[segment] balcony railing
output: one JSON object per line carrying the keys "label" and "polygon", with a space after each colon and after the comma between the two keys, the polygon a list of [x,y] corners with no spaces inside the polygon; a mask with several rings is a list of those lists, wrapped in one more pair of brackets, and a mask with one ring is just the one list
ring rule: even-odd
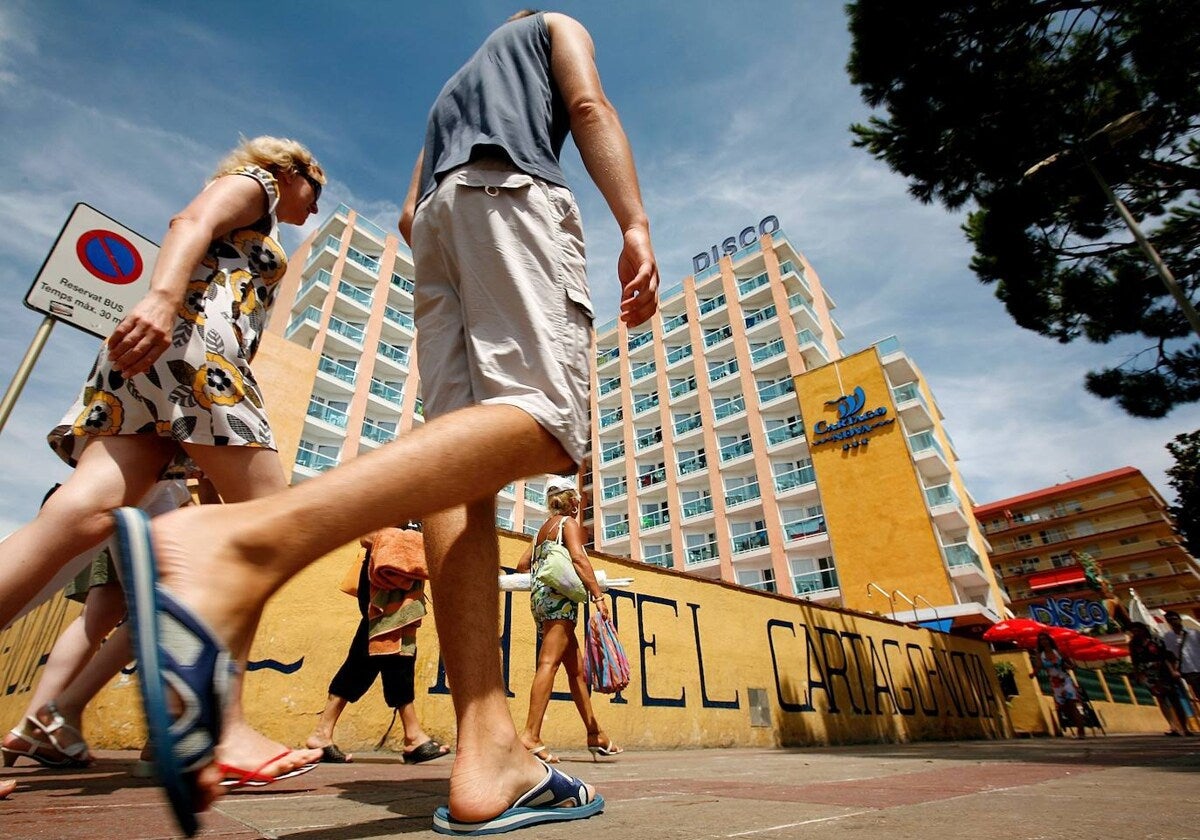
{"label": "balcony railing", "polygon": [[346,322],[336,317],[331,316],[328,328],[330,332],[334,332],[347,338],[361,346],[364,335],[364,331],[362,327]]}
{"label": "balcony railing", "polygon": [[327,269],[320,269],[310,278],[303,284],[297,296],[297,299],[303,299],[307,292],[315,286],[320,285],[328,286],[332,280],[332,275]]}
{"label": "balcony railing", "polygon": [[546,493],[542,490],[526,485],[524,488],[524,499],[529,502],[542,506],[546,506]]}
{"label": "balcony railing", "polygon": [[686,519],[703,515],[712,512],[713,508],[713,501],[711,495],[706,495],[700,498],[684,503],[681,508],[682,517]]}
{"label": "balcony railing", "polygon": [[836,570],[820,570],[812,572],[794,575],[792,579],[794,593],[799,596],[803,596],[838,590],[840,586]]}
{"label": "balcony railing", "polygon": [[603,396],[618,389],[621,383],[619,377],[612,377],[601,380],[599,384],[598,391],[599,395]]}
{"label": "balcony railing", "polygon": [[704,301],[699,305],[699,314],[703,316],[720,308],[726,305],[726,299],[723,293]]}
{"label": "balcony railing", "polygon": [[614,523],[605,525],[604,530],[604,536],[608,539],[615,539],[629,534],[629,521],[627,519]]}
{"label": "balcony railing", "polygon": [[751,359],[752,363],[757,364],[777,356],[782,355],[785,351],[785,345],[782,338],[778,338],[767,344],[751,351]]}
{"label": "balcony railing", "polygon": [[743,504],[760,499],[761,495],[759,483],[756,481],[749,484],[743,485],[727,491],[725,495],[725,506],[730,507]]}
{"label": "balcony railing", "polygon": [[660,510],[649,513],[642,514],[640,520],[640,529],[645,530],[668,524],[670,523],[669,511],[665,510]]}
{"label": "balcony railing", "polygon": [[650,343],[653,339],[653,332],[648,330],[630,337],[628,341],[628,347],[630,351],[635,350]]}
{"label": "balcony railing", "polygon": [[371,273],[377,275],[379,270],[379,262],[377,258],[365,254],[352,247],[348,247],[347,252],[347,259],[366,269]]}
{"label": "balcony railing", "polygon": [[655,362],[651,361],[635,365],[631,370],[631,381],[635,382],[653,375],[656,371]]}
{"label": "balcony railing", "polygon": [[406,367],[409,365],[410,353],[410,349],[391,344],[385,341],[381,340],[378,345],[377,350],[378,354],[382,356],[398,363]]}
{"label": "balcony railing", "polygon": [[907,402],[914,401],[918,401],[924,404],[925,400],[916,382],[911,382],[892,389],[893,399],[898,405]]}
{"label": "balcony railing", "polygon": [[321,310],[314,306],[308,306],[301,312],[296,315],[289,324],[285,335],[289,337],[295,333],[304,323],[309,322],[315,326],[319,325]]}
{"label": "balcony railing", "polygon": [[697,390],[698,386],[694,375],[679,382],[675,383],[670,386],[670,397],[677,398]]}
{"label": "balcony railing", "polygon": [[738,364],[736,359],[731,359],[726,362],[709,367],[708,373],[710,382],[716,382],[738,372]]}
{"label": "balcony railing", "polygon": [[953,487],[949,484],[943,484],[925,489],[925,493],[928,503],[931,507],[935,507],[947,505],[953,505],[961,507],[961,503]]}
{"label": "balcony railing", "polygon": [[322,354],[317,365],[319,370],[353,386],[356,380],[357,372],[355,368],[342,364],[331,358]]}
{"label": "balcony railing", "polygon": [[815,472],[813,466],[809,465],[803,467],[787,471],[774,476],[774,483],[776,492],[783,492],[797,487],[815,483]]}
{"label": "balcony railing", "polygon": [[726,418],[745,411],[745,404],[744,397],[739,395],[727,401],[714,404],[714,420],[720,421]]}
{"label": "balcony railing", "polygon": [[706,543],[698,545],[690,546],[686,549],[685,562],[687,566],[695,565],[719,558],[718,549],[718,545],[714,540]]}
{"label": "balcony railing", "polygon": [[933,433],[927,430],[908,437],[909,444],[914,455],[926,451],[933,450],[945,460],[946,460],[945,452]]}
{"label": "balcony railing", "polygon": [[723,327],[706,332],[704,336],[704,343],[706,347],[711,347],[728,339],[732,336],[732,329],[728,324]]}
{"label": "balcony railing", "polygon": [[738,282],[738,288],[739,296],[744,296],[753,291],[769,283],[769,278],[767,272],[763,272],[755,276]]}
{"label": "balcony railing", "polygon": [[786,441],[804,437],[805,433],[803,422],[796,421],[770,429],[766,433],[766,439],[769,446],[777,445]]}
{"label": "balcony railing", "polygon": [[979,555],[968,542],[960,542],[943,546],[947,564],[950,568],[962,566],[973,565],[982,571],[984,567]]}
{"label": "balcony railing", "polygon": [[620,497],[627,494],[627,482],[623,479],[616,483],[604,486],[602,493],[602,497],[606,500]]}
{"label": "balcony railing", "polygon": [[812,294],[811,289],[804,274],[803,269],[799,268],[790,260],[786,260],[780,264],[780,271],[781,275],[791,274],[795,276],[801,286],[811,296]]}
{"label": "balcony railing", "polygon": [[666,358],[669,365],[692,356],[693,352],[691,345],[683,345],[668,352]]}
{"label": "balcony railing", "polygon": [[297,451],[295,464],[316,471],[324,471],[332,468],[338,466],[338,459],[306,448],[301,447]]}
{"label": "balcony railing", "polygon": [[341,429],[345,429],[347,424],[347,414],[344,412],[314,400],[311,399],[307,411],[307,415],[323,421]]}
{"label": "balcony railing", "polygon": [[620,357],[620,347],[614,347],[599,352],[597,356],[597,367],[601,367]]}
{"label": "balcony railing", "polygon": [[686,459],[682,460],[677,463],[677,471],[679,475],[684,475],[707,468],[707,463],[705,454],[700,454]]}
{"label": "balcony railing", "polygon": [[327,250],[331,251],[335,255],[339,252],[341,244],[339,237],[331,234],[318,246],[314,246],[306,263],[306,268],[314,262],[320,256],[323,251]]}
{"label": "balcony railing", "polygon": [[515,523],[513,518],[497,515],[495,519],[496,526],[503,529],[511,531],[515,530]]}
{"label": "balcony railing", "polygon": [[645,564],[669,569],[673,567],[673,557],[670,549],[656,554],[649,554],[643,555],[642,560]]}
{"label": "balcony railing", "polygon": [[337,289],[338,293],[361,304],[365,307],[370,308],[372,300],[372,294],[343,280],[340,280]]}
{"label": "balcony railing", "polygon": [[790,541],[798,540],[826,532],[826,524],[824,514],[793,520],[783,524],[786,539]]}
{"label": "balcony railing", "polygon": [[407,313],[390,306],[386,306],[384,312],[384,319],[410,332],[415,331],[415,323],[413,317]]}
{"label": "balcony railing", "polygon": [[403,394],[402,390],[394,388],[375,378],[372,378],[369,387],[369,393],[373,394],[387,401],[397,405],[402,405],[403,399]]}
{"label": "balcony railing", "polygon": [[770,305],[749,314],[745,318],[745,323],[747,330],[757,325],[775,318],[777,314],[777,310],[774,305]]}
{"label": "balcony railing", "polygon": [[728,461],[751,454],[753,450],[752,440],[747,439],[731,442],[720,447],[720,459],[722,463]]}
{"label": "balcony railing", "polygon": [[638,435],[635,439],[635,448],[640,449],[644,449],[652,446],[658,443],[662,442],[662,432],[660,428],[643,434]]}
{"label": "balcony railing", "polygon": [[665,482],[666,478],[666,472],[664,467],[659,467],[642,473],[638,474],[638,483],[640,488],[647,488]]}
{"label": "balcony railing", "polygon": [[663,333],[667,334],[687,324],[688,320],[687,312],[664,319],[663,324]]}
{"label": "balcony railing", "polygon": [[674,428],[676,434],[681,435],[687,432],[700,427],[703,422],[702,414],[699,411],[688,416],[675,421]]}
{"label": "balcony railing", "polygon": [[659,398],[657,393],[647,395],[644,395],[637,398],[633,401],[633,410],[636,415],[659,406]]}
{"label": "balcony railing", "polygon": [[808,315],[812,322],[819,325],[820,320],[815,312],[809,304],[804,296],[799,294],[795,294],[788,297],[789,310],[794,313],[801,311]]}
{"label": "balcony railing", "polygon": [[751,533],[735,536],[731,538],[732,552],[735,555],[745,553],[767,547],[769,544],[766,529],[761,529]]}
{"label": "balcony railing", "polygon": [[608,463],[624,456],[625,452],[623,443],[618,445],[602,450],[601,457],[603,463]]}
{"label": "balcony railing", "polygon": [[363,421],[361,436],[380,443],[386,443],[390,442],[396,438],[397,434],[395,430],[383,427],[369,421]]}
{"label": "balcony railing", "polygon": [[600,429],[603,429],[620,422],[623,418],[623,411],[619,407],[601,414],[599,422]]}
{"label": "balcony railing", "polygon": [[393,272],[390,282],[392,286],[398,288],[411,295],[415,287],[414,281]]}
{"label": "balcony railing", "polygon": [[759,387],[757,391],[760,402],[764,403],[794,393],[794,383],[790,378],[782,381]]}

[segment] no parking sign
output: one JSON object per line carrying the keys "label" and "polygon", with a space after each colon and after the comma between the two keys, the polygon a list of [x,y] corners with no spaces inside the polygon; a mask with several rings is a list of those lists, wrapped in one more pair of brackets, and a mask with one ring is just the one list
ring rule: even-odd
{"label": "no parking sign", "polygon": [[74,208],[25,299],[26,306],[102,338],[106,338],[125,315],[147,292],[158,251],[157,245],[86,204],[80,202]]}

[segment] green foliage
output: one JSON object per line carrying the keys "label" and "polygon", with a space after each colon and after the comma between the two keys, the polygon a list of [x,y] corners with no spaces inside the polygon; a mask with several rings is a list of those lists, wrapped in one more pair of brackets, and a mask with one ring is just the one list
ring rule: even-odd
{"label": "green foliage", "polygon": [[1196,555],[1200,549],[1200,431],[1177,435],[1166,447],[1176,462],[1167,471],[1168,480],[1177,497],[1176,504],[1170,507],[1170,511],[1190,553]]}
{"label": "green foliage", "polygon": [[[1064,342],[1081,338],[1102,344],[1125,334],[1145,337],[1148,349],[1118,365],[1088,374],[1087,387],[1095,394],[1116,400],[1131,414],[1158,418],[1178,404],[1200,399],[1200,348],[1184,317],[1083,162],[1089,160],[1129,207],[1191,298],[1200,284],[1200,4],[1193,0],[932,0],[914,5],[885,0],[859,0],[847,6],[854,43],[848,69],[867,103],[886,114],[852,127],[856,144],[907,177],[913,196],[951,208],[974,206],[963,229],[976,249],[970,266],[982,282],[989,283],[1018,325]],[[1097,132],[1133,111],[1140,113],[1121,137]],[[1072,151],[1026,177],[1029,168],[1064,150]]]}
{"label": "green foliage", "polygon": [[1012,676],[1015,672],[1015,668],[1012,663],[1005,661],[994,661],[993,664],[997,677],[1001,679]]}

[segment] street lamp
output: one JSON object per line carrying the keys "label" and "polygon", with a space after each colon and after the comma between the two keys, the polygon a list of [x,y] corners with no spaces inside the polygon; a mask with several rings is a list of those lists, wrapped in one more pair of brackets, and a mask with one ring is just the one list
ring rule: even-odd
{"label": "street lamp", "polygon": [[[1150,260],[1170,294],[1174,297],[1194,331],[1200,337],[1200,316],[1156,250],[1142,232],[1138,223],[1095,166],[1087,154],[1076,149],[1068,149],[1056,153],[1028,168],[1024,173],[1023,178],[1029,178],[1041,170],[1077,155],[1115,208],[1131,232],[1136,242]],[[1102,138],[1114,144],[1146,126],[1145,111],[1137,111],[1125,115],[1107,124],[1087,138],[1082,145],[1087,146]]]}

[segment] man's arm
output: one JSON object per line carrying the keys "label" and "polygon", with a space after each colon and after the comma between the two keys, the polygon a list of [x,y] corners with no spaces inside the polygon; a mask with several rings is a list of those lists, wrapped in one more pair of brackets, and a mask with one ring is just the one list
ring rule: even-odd
{"label": "man's arm", "polygon": [[574,19],[559,13],[546,13],[545,18],[551,41],[551,71],[562,95],[569,115],[571,131],[585,166],[607,203],[623,234],[623,248],[618,263],[618,276],[622,286],[621,318],[629,327],[648,321],[657,309],[658,273],[631,149],[615,109],[604,93],[595,63],[593,42],[586,29]]}
{"label": "man's arm", "polygon": [[401,216],[398,227],[406,243],[411,247],[412,243],[411,238],[412,225],[415,214],[416,204],[419,194],[424,152],[423,148],[417,159]]}

